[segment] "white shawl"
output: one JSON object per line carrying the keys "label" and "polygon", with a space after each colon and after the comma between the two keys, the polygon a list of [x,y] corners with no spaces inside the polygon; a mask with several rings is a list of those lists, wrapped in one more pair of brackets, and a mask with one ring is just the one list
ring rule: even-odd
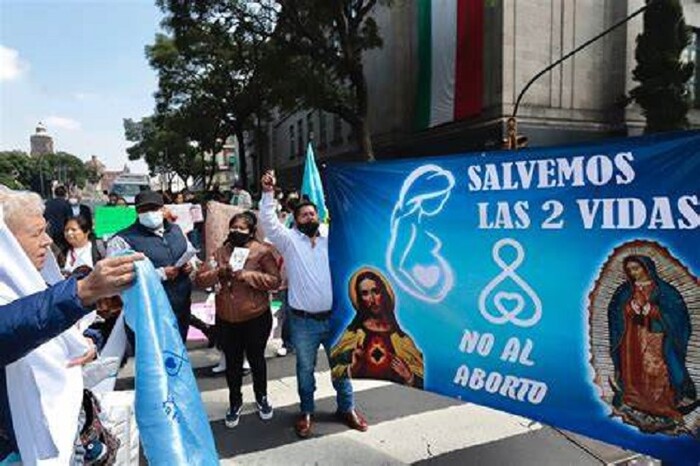
{"label": "white shawl", "polygon": [[[67,368],[69,361],[82,355],[89,349],[77,325],[68,330],[33,351],[23,358],[6,367],[7,388],[14,429],[23,464],[28,465],[69,465],[78,429],[78,420],[83,394],[83,381],[81,367]],[[37,271],[5,224],[0,207],[0,304],[5,304],[47,288],[46,283],[53,284],[63,279],[54,258],[51,254],[41,273]]]}

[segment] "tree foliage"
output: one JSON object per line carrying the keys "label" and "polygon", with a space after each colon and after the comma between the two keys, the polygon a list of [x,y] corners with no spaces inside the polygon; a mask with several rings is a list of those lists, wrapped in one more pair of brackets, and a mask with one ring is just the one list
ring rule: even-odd
{"label": "tree foliage", "polygon": [[98,183],[101,179],[103,175],[100,172],[99,168],[95,166],[86,164],[86,176],[88,182],[94,185]]}
{"label": "tree foliage", "polygon": [[135,144],[126,149],[130,160],[144,159],[153,175],[162,174],[169,178],[167,183],[172,184],[173,175],[178,175],[186,184],[190,178],[196,180],[202,177],[203,158],[200,150],[179,132],[170,127],[171,122],[163,115],[147,117],[135,122],[129,118],[124,120],[125,139]]}
{"label": "tree foliage", "polygon": [[47,191],[52,181],[56,181],[69,187],[84,188],[88,178],[88,170],[83,161],[75,155],[64,152],[59,152],[38,157],[29,157],[27,153],[22,151],[1,151],[0,156],[0,182],[13,189],[31,189],[42,193],[42,179],[44,183],[43,191]]}
{"label": "tree foliage", "polygon": [[213,154],[219,152],[228,136],[235,135],[238,141],[241,182],[247,183],[244,132],[250,126],[254,115],[261,116],[268,107],[270,88],[269,81],[266,77],[270,45],[268,38],[274,26],[256,13],[254,2],[235,0],[184,2],[177,0],[159,0],[158,4],[166,14],[163,24],[169,35],[159,34],[152,46],[147,47],[147,56],[152,67],[158,71],[159,89],[156,95],[157,113],[171,115],[181,133],[199,144],[202,149]]}
{"label": "tree foliage", "polygon": [[684,21],[682,6],[679,0],[647,0],[648,8],[644,14],[644,30],[637,38],[636,58],[637,65],[633,72],[634,80],[641,83],[630,92],[630,96],[641,106],[647,121],[645,132],[649,133],[688,128],[687,114],[690,104],[686,83],[692,75],[694,67],[693,63],[683,63],[680,59],[681,53],[690,44],[691,31]]}
{"label": "tree foliage", "polygon": [[[369,96],[362,58],[365,52],[383,46],[377,23],[373,16],[379,0],[287,0],[282,3],[274,39],[289,58],[288,67],[293,78],[288,82],[289,92],[298,97],[304,106],[323,110],[338,115],[351,126],[362,155],[368,160],[374,160],[374,155],[368,118]],[[391,5],[392,1],[386,0],[382,4]]]}
{"label": "tree foliage", "polygon": [[0,152],[0,183],[12,189],[28,189],[30,188],[34,165],[33,160],[29,158],[28,153],[18,150],[12,151],[4,151]]}
{"label": "tree foliage", "polygon": [[158,35],[154,44],[146,48],[150,65],[158,72],[157,112],[175,116],[182,124],[177,131],[200,144],[203,149],[215,153],[221,148],[220,143],[233,133],[238,141],[241,179],[247,185],[244,131],[252,129],[254,118],[265,119],[274,108],[290,111],[300,107],[323,110],[338,115],[351,126],[361,152],[366,159],[374,159],[368,120],[368,95],[363,63],[363,53],[383,45],[373,14],[378,3],[389,5],[392,0],[200,0],[196,2],[184,2],[180,0],[156,0],[165,15],[163,23],[166,33]]}

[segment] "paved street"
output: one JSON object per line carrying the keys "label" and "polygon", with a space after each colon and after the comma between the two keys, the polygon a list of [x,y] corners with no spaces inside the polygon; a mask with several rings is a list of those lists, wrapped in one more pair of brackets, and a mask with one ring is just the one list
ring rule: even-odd
{"label": "paved street", "polygon": [[[280,341],[272,340],[268,346],[269,396],[275,408],[275,417],[269,422],[260,421],[254,410],[251,376],[246,376],[244,391],[244,415],[238,427],[229,431],[223,421],[227,405],[227,391],[224,375],[211,375],[211,367],[217,363],[218,353],[199,344],[191,345],[190,354],[215,437],[222,464],[252,465],[491,465],[583,465],[622,464],[634,455],[623,450],[559,431],[519,417],[400,386],[378,381],[359,381],[355,383],[357,403],[360,410],[366,414],[371,426],[367,433],[351,432],[334,420],[335,401],[325,356],[319,354],[320,362],[317,375],[317,417],[312,439],[298,440],[292,427],[298,409],[296,390],[294,355],[278,358],[272,356]],[[122,373],[118,387],[122,389],[133,389],[130,364]]]}

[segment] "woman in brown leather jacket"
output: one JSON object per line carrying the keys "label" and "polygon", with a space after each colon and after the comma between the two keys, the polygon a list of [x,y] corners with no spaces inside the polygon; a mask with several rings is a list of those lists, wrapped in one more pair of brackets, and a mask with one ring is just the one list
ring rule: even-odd
{"label": "woman in brown leather jacket", "polygon": [[[229,392],[230,408],[226,416],[226,427],[233,428],[238,424],[242,405],[241,387],[243,374],[243,357],[247,356],[252,370],[253,384],[259,417],[264,420],[272,419],[273,410],[267,398],[267,372],[264,352],[272,325],[272,315],[270,309],[269,292],[277,289],[280,284],[280,275],[277,263],[273,255],[273,248],[255,239],[256,219],[253,213],[246,212],[234,215],[229,224],[229,234],[223,245],[214,254],[214,261],[205,264],[197,273],[195,285],[206,288],[217,285],[216,304],[217,321],[220,329],[220,342],[227,361],[226,375]],[[248,249],[248,254],[242,269],[234,271],[229,263],[234,249]]]}

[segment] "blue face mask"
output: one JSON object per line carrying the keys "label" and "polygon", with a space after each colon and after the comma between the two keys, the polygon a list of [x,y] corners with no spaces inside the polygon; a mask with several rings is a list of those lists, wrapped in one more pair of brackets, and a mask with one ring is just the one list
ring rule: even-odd
{"label": "blue face mask", "polygon": [[163,226],[163,212],[160,210],[156,211],[152,211],[138,214],[140,224],[149,229],[155,230]]}

